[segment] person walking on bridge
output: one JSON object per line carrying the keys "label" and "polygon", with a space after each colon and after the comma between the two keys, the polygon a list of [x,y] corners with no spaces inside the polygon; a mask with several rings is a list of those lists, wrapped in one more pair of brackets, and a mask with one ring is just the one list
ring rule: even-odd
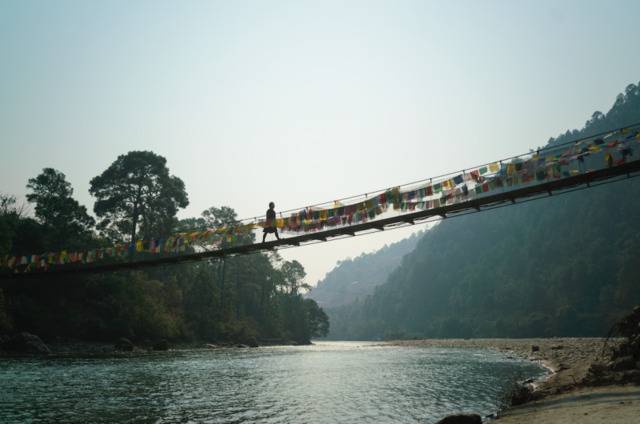
{"label": "person walking on bridge", "polygon": [[264,243],[268,233],[275,233],[276,239],[280,240],[276,224],[276,214],[274,209],[275,207],[274,201],[269,203],[269,208],[266,212],[266,219],[265,226],[263,230],[263,238],[262,242]]}

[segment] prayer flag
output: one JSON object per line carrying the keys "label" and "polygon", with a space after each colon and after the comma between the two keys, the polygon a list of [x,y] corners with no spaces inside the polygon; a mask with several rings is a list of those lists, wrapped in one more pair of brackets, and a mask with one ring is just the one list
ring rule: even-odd
{"label": "prayer flag", "polygon": [[498,172],[500,168],[498,163],[491,163],[489,166],[489,168],[490,172],[494,173]]}
{"label": "prayer flag", "polygon": [[480,175],[483,175],[487,173],[488,172],[488,168],[486,166],[482,166],[484,167],[479,168],[479,171]]}
{"label": "prayer flag", "polygon": [[454,185],[458,185],[463,183],[463,179],[462,175],[458,175],[453,178]]}

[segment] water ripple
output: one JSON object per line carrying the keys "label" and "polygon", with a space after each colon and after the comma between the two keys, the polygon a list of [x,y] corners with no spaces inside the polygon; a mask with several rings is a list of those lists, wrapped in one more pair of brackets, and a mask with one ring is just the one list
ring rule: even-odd
{"label": "water ripple", "polygon": [[506,358],[495,352],[466,349],[409,348],[345,342],[341,343],[320,343],[315,346],[242,349],[178,351],[160,355],[120,358],[9,359],[0,361],[0,423],[82,423],[86,422],[167,423],[370,423],[387,422],[392,423],[431,422],[448,413],[470,410],[485,414],[495,412],[511,378],[538,375],[543,371],[531,364]]}

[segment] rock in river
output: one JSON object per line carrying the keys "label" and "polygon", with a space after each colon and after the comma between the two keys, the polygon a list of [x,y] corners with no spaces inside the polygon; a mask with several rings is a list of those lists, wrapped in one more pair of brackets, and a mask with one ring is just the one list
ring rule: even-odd
{"label": "rock in river", "polygon": [[482,420],[480,416],[476,414],[458,414],[456,415],[451,415],[444,418],[437,422],[436,424],[482,424]]}
{"label": "rock in river", "polygon": [[126,338],[120,338],[115,345],[114,348],[117,351],[133,351],[134,347],[133,343],[128,339]]}
{"label": "rock in river", "polygon": [[6,339],[1,345],[2,349],[8,352],[17,353],[46,354],[51,353],[48,347],[38,336],[26,332],[22,332]]}
{"label": "rock in river", "polygon": [[165,351],[169,350],[169,344],[167,340],[163,339],[154,343],[152,347],[154,351]]}

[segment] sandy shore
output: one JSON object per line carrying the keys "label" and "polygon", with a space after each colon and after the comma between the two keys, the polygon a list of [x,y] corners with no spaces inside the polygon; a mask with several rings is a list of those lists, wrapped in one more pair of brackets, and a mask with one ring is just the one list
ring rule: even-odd
{"label": "sandy shore", "polygon": [[408,346],[435,346],[485,348],[493,349],[541,363],[550,370],[550,374],[542,381],[536,382],[534,394],[536,399],[502,412],[495,422],[502,424],[525,424],[529,423],[570,424],[583,423],[640,424],[640,386],[628,385],[586,386],[583,381],[591,364],[600,358],[604,340],[599,338],[552,338],[550,339],[478,339],[418,340],[395,341],[390,343],[395,345]]}

